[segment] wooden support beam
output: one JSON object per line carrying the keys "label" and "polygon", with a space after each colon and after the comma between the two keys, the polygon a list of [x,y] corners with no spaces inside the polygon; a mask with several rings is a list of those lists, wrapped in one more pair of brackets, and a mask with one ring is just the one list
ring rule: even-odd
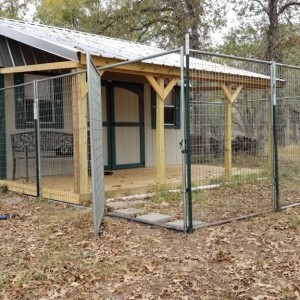
{"label": "wooden support beam", "polygon": [[87,143],[88,141],[87,136],[88,130],[87,123],[87,95],[88,89],[85,74],[74,75],[72,82],[72,89],[73,93],[72,102],[73,130],[73,140],[74,144],[73,151],[74,155],[73,159],[74,179],[74,194],[87,194],[89,189],[88,188],[88,148]]}
{"label": "wooden support beam", "polygon": [[226,96],[227,101],[230,101],[228,102],[233,103],[236,99],[239,94],[243,88],[243,86],[241,85],[236,88],[237,89],[233,91],[224,84],[221,84],[221,88],[225,94]]}
{"label": "wooden support beam", "polygon": [[226,178],[230,178],[232,174],[232,103],[228,101],[225,101],[225,125],[224,154],[224,158],[225,176]]}
{"label": "wooden support beam", "polygon": [[151,75],[145,75],[145,76],[152,87],[156,92],[156,146],[157,162],[156,160],[157,168],[157,180],[158,184],[165,184],[165,157],[164,136],[164,101],[173,88],[177,82],[179,78],[172,78],[166,87],[164,85],[164,78],[159,77],[157,80]]}
{"label": "wooden support beam", "polygon": [[43,64],[39,64],[23,66],[22,66],[3,68],[0,69],[0,74],[21,73],[27,72],[42,71],[58,70],[67,69],[73,69],[75,68],[86,67],[76,62],[69,61],[65,61],[63,62],[47,63]]}
{"label": "wooden support beam", "polygon": [[162,100],[164,100],[164,85],[161,87],[154,77],[150,75],[145,75],[146,79],[147,79],[151,86],[155,91],[157,95],[159,95]]}
{"label": "wooden support beam", "polygon": [[165,100],[165,99],[171,91],[176,84],[178,82],[179,78],[172,78],[166,87],[164,87],[164,85],[161,87],[158,82],[153,76],[149,75],[145,75],[146,79],[147,79],[151,86],[160,97],[161,99]]}
{"label": "wooden support beam", "polygon": [[164,89],[164,95],[163,99],[165,99],[171,91],[176,84],[178,80],[177,78],[173,78]]}
{"label": "wooden support beam", "polygon": [[[156,101],[156,145],[157,167],[157,180],[158,184],[164,184],[165,182],[165,158],[164,137],[164,99],[157,92]],[[159,77],[157,83],[161,90],[165,89],[164,88],[164,79]]]}
{"label": "wooden support beam", "polygon": [[221,88],[223,91],[226,97],[225,106],[225,123],[224,154],[224,158],[225,176],[228,180],[231,177],[232,173],[232,105],[233,103],[236,99],[241,91],[243,87],[244,86],[239,86],[233,91],[224,84],[221,84]]}

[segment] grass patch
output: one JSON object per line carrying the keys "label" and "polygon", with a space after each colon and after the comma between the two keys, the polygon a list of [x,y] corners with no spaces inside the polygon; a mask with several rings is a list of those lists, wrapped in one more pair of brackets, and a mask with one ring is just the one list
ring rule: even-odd
{"label": "grass patch", "polygon": [[259,172],[259,174],[255,173],[239,175],[234,175],[229,178],[222,176],[216,179],[212,180],[212,184],[219,184],[222,186],[229,187],[235,189],[248,184],[252,185],[257,183],[261,183],[262,182],[267,183],[271,182],[270,172],[268,170],[264,169]]}
{"label": "grass patch", "polygon": [[290,218],[291,223],[295,226],[300,226],[300,216],[295,215]]}
{"label": "grass patch", "polygon": [[210,202],[212,195],[212,191],[210,190],[198,190],[200,191],[193,192],[193,202],[200,203],[206,203]]}
{"label": "grass patch", "polygon": [[300,167],[296,164],[291,164],[283,163],[279,165],[279,178],[281,182],[288,186],[295,186],[295,184],[299,185],[300,181],[299,180]]}
{"label": "grass patch", "polygon": [[170,191],[170,187],[169,187],[165,185],[155,185],[149,189],[149,193],[154,193],[154,196],[153,196],[149,199],[155,203],[161,204],[162,203],[172,203],[177,202],[175,203],[182,201],[182,195],[180,191],[176,192],[174,191]]}

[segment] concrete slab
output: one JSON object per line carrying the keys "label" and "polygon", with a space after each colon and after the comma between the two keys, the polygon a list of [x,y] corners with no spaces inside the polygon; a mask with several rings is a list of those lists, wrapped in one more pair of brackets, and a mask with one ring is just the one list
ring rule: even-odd
{"label": "concrete slab", "polygon": [[148,213],[150,214],[143,215],[136,217],[136,220],[144,223],[153,224],[159,224],[161,225],[163,223],[169,222],[173,220],[173,217],[168,215],[157,213]]}
{"label": "concrete slab", "polygon": [[143,212],[143,211],[138,209],[132,208],[127,208],[125,209],[121,209],[113,211],[110,215],[125,218],[130,218],[135,217],[139,214],[142,214]]}
{"label": "concrete slab", "polygon": [[[178,230],[184,230],[183,221],[184,223],[183,219],[178,219],[180,220],[176,220],[172,222],[167,222],[169,223],[163,224],[168,228],[170,228]],[[194,227],[199,226],[203,226],[207,225],[207,223],[200,221],[193,221],[193,225]]]}
{"label": "concrete slab", "polygon": [[135,200],[133,201],[118,201],[110,202],[106,203],[106,206],[113,209],[117,209],[122,208],[129,207],[137,205],[143,204],[146,202],[142,200]]}

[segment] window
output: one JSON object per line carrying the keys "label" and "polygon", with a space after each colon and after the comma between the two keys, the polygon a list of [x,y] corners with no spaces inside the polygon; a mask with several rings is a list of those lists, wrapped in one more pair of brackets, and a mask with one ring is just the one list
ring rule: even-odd
{"label": "window", "polygon": [[[39,115],[40,123],[45,123],[50,124],[55,122],[54,115],[54,101],[52,100],[40,100],[39,103]],[[25,117],[26,123],[33,123],[34,121],[34,110],[33,99],[24,99],[25,105]]]}
{"label": "window", "polygon": [[[38,84],[39,110],[39,119],[41,128],[63,128],[63,104],[61,98],[61,79],[53,79],[49,78],[49,80],[39,81]],[[15,77],[15,84],[28,83],[22,86],[17,86],[15,89],[16,124],[16,128],[34,128],[34,98],[33,81],[48,78],[44,76],[16,74]]]}
{"label": "window", "polygon": [[[164,101],[164,114],[165,128],[178,129],[180,129],[180,87],[175,86],[173,89],[169,94]],[[156,94],[154,90],[152,88],[151,93],[151,113],[152,125],[152,129],[156,129]]]}

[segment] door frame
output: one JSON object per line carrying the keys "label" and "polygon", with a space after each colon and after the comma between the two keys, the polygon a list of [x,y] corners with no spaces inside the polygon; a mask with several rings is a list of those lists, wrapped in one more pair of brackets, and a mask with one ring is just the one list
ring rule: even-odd
{"label": "door frame", "polygon": [[[107,118],[107,122],[103,122],[103,126],[107,127],[107,139],[108,161],[108,165],[105,166],[105,169],[115,169],[113,170],[121,169],[140,168],[145,167],[145,134],[144,111],[144,85],[139,83],[126,82],[112,81],[107,81],[102,83],[106,88],[106,98]],[[140,149],[140,162],[136,163],[122,164],[117,165],[116,161],[116,142],[115,127],[139,127]],[[139,122],[115,122],[115,118],[114,113],[115,113],[114,96],[114,88],[119,88],[123,89],[128,90],[138,95],[139,109]]]}

